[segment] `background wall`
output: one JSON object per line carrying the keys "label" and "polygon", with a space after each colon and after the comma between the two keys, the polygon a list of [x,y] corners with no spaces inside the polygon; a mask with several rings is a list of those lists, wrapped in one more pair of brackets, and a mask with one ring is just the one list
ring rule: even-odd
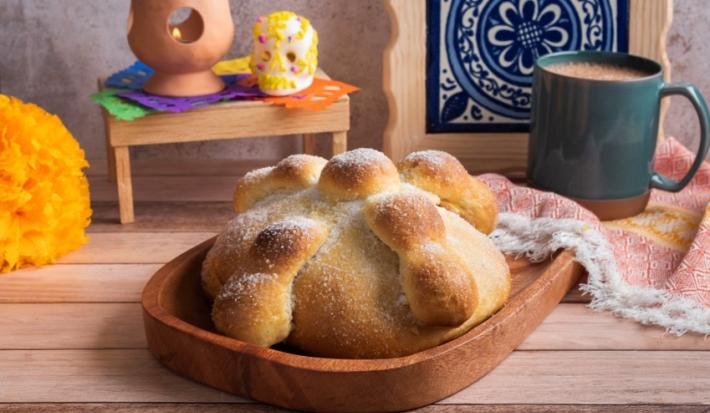
{"label": "background wall", "polygon": [[[125,36],[129,0],[0,0],[0,91],[38,104],[59,115],[79,140],[90,160],[104,157],[103,128],[99,111],[87,97],[96,89],[96,78],[132,63],[134,58],[128,47]],[[382,0],[232,0],[232,11],[236,26],[236,37],[231,56],[248,55],[250,44],[250,27],[256,16],[278,9],[291,9],[309,17],[321,35],[321,65],[335,78],[360,86],[363,90],[353,96],[350,147],[364,146],[381,148],[383,131],[387,121],[387,105],[382,89],[382,52],[390,36],[390,23]],[[710,16],[707,0],[676,0],[673,28],[669,36],[670,57],[674,65],[673,78],[696,83],[710,99],[710,78],[707,74],[708,57],[710,53],[710,33],[705,29]],[[291,137],[233,142],[195,143],[142,148],[133,152],[136,157],[189,158],[244,158],[257,159],[278,158],[299,149],[299,142]],[[689,104],[676,98],[666,125],[667,132],[690,146],[697,142],[697,122]]]}

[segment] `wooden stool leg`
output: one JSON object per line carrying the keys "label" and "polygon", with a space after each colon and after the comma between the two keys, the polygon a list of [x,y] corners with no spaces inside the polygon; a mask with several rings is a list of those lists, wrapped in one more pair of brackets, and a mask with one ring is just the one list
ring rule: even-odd
{"label": "wooden stool leg", "polygon": [[[109,182],[116,182],[116,174],[115,157],[113,149],[111,143],[111,122],[109,113],[103,108],[100,109],[104,123],[105,139],[106,150],[107,158],[107,174]],[[100,78],[97,81],[97,86],[99,91],[103,90],[103,82]]]}
{"label": "wooden stool leg", "polygon": [[105,136],[105,140],[107,159],[107,163],[108,179],[111,183],[116,181],[116,163],[115,156],[111,142],[111,126],[109,117],[110,115],[102,107],[102,117],[104,121]]}
{"label": "wooden stool leg", "polygon": [[306,154],[312,155],[316,155],[316,135],[314,134],[303,134],[303,152]]}
{"label": "wooden stool leg", "polygon": [[120,218],[121,224],[133,223],[135,220],[134,216],[133,201],[132,184],[130,160],[130,153],[128,147],[115,147],[114,151],[116,171],[118,197]]}
{"label": "wooden stool leg", "polygon": [[341,132],[334,132],[332,135],[332,152],[333,156],[347,151],[347,131],[343,131]]}
{"label": "wooden stool leg", "polygon": [[108,178],[109,182],[116,182],[116,159],[114,151],[107,138],[106,146],[107,160]]}

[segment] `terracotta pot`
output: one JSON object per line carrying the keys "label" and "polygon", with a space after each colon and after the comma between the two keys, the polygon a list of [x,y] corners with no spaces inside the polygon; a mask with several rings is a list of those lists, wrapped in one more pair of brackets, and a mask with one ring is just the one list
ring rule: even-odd
{"label": "terracotta pot", "polygon": [[[210,70],[229,50],[232,44],[234,35],[234,27],[228,0],[132,0],[129,17],[128,42],[135,55],[154,70],[153,76],[145,83],[144,88],[149,93],[166,96],[198,96],[219,92],[225,86],[221,79]],[[192,8],[189,18],[175,25],[171,24],[171,15],[181,8]]]}

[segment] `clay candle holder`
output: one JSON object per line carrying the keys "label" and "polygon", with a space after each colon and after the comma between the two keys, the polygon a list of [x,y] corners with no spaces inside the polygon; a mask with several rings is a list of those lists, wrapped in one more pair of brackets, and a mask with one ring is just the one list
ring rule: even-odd
{"label": "clay candle holder", "polygon": [[[154,70],[154,74],[144,85],[144,90],[154,95],[181,97],[206,95],[221,91],[225,86],[222,80],[212,72],[211,68],[228,52],[232,44],[234,35],[234,26],[230,11],[229,0],[132,0],[128,28],[128,42],[135,55]],[[175,16],[190,13],[182,22],[175,22]]]}

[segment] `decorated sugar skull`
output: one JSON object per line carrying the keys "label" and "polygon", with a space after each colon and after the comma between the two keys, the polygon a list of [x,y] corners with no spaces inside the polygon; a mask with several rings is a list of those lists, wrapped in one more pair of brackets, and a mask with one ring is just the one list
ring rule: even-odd
{"label": "decorated sugar skull", "polygon": [[252,69],[257,76],[260,90],[268,95],[277,96],[283,96],[293,94],[308,88],[312,84],[318,63],[318,35],[307,19],[292,12],[282,11],[273,13],[268,16],[258,18],[253,29],[254,43],[252,62]]}

